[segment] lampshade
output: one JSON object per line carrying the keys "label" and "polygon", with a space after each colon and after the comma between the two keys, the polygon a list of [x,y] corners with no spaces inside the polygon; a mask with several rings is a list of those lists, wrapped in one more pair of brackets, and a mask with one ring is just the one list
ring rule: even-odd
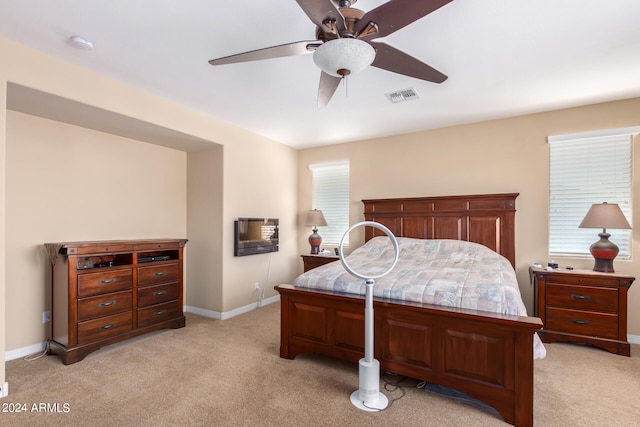
{"label": "lampshade", "polygon": [[609,228],[616,229],[631,229],[631,226],[622,212],[618,204],[610,204],[605,202],[601,204],[593,204],[579,226],[579,228],[600,228],[605,229]]}
{"label": "lampshade", "polygon": [[372,63],[375,57],[375,49],[369,44],[361,40],[349,38],[338,38],[326,42],[319,46],[314,53],[313,59],[316,65],[326,73],[336,77],[343,77],[347,75],[357,73],[363,70]]}
{"label": "lampshade", "polygon": [[594,271],[610,273],[614,273],[613,262],[619,251],[619,247],[609,240],[610,234],[606,232],[606,228],[623,229],[630,229],[631,227],[621,210],[618,204],[609,204],[605,202],[601,204],[593,204],[578,228],[603,228],[602,233],[599,233],[600,240],[594,243],[590,247],[590,251],[595,260]]}
{"label": "lampshade", "polygon": [[318,226],[327,226],[327,223],[321,210],[313,209],[308,212],[305,221],[304,225],[307,226],[317,227]]}

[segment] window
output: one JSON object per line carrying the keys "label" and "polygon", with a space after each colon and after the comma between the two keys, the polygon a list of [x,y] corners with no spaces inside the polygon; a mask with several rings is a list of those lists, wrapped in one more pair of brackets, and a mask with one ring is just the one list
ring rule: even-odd
{"label": "window", "polygon": [[[632,193],[631,189],[632,157],[632,135],[640,131],[639,127],[548,137],[550,152],[549,247],[549,256],[590,256],[589,246],[597,240],[598,229],[577,228],[592,204],[605,202],[618,204],[631,224]],[[618,259],[631,259],[632,230],[622,230],[606,229],[611,235],[610,240],[620,247]]]}
{"label": "window", "polygon": [[[350,200],[349,187],[349,161],[336,162],[309,165],[309,169],[312,171],[313,187],[313,208],[321,210],[328,225],[322,227],[318,227],[319,233],[323,239],[323,245],[338,245],[345,232],[349,227],[349,204]],[[345,236],[344,247],[348,246],[348,236]]]}

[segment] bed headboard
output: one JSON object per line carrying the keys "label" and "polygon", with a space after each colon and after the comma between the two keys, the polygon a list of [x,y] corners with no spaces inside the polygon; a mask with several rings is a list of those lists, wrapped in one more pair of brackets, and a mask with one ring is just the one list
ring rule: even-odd
{"label": "bed headboard", "polygon": [[[398,237],[407,237],[429,239],[452,239],[469,241],[482,244],[506,257],[515,268],[515,200],[520,193],[407,198],[379,199],[363,200],[365,221],[373,221],[383,224]],[[365,241],[384,233],[372,227],[365,227]]]}

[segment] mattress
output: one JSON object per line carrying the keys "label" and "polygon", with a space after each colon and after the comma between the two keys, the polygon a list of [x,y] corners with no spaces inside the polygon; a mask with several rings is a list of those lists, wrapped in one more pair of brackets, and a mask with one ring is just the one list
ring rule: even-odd
{"label": "mattress", "polygon": [[[515,272],[507,259],[483,245],[458,240],[418,239],[398,237],[399,256],[397,263],[391,272],[384,276],[376,279],[373,288],[374,297],[388,298],[402,302],[416,302],[514,315],[527,316],[526,308],[522,300]],[[364,295],[366,287],[363,280],[348,273],[340,262],[333,262],[311,270],[299,276],[294,282],[295,287],[329,290],[336,292]],[[351,269],[365,276],[376,276],[385,272],[392,263],[395,253],[390,239],[384,235],[372,239],[352,252],[345,260]],[[547,352],[536,334],[534,340],[534,358],[543,358]]]}

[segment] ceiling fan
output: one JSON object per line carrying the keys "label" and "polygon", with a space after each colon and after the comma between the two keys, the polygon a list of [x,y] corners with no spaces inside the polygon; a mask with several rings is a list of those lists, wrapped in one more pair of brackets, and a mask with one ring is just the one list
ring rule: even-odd
{"label": "ceiling fan", "polygon": [[341,80],[347,76],[361,71],[369,65],[396,73],[440,84],[447,79],[446,75],[413,57],[383,42],[374,42],[375,39],[387,36],[451,2],[453,0],[391,0],[366,13],[351,6],[358,0],[295,0],[310,19],[317,26],[316,33],[317,40],[301,41],[246,52],[210,60],[212,66],[314,53],[314,62],[322,70],[320,80],[318,95],[318,106],[326,106],[335,92]]}

